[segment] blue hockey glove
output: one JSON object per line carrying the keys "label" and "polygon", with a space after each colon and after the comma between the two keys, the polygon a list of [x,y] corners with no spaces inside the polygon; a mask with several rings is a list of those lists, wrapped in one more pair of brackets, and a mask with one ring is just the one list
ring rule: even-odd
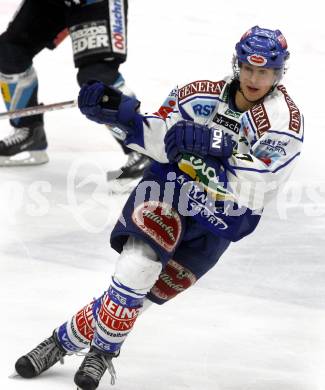
{"label": "blue hockey glove", "polygon": [[172,126],[167,133],[164,140],[165,144],[165,149],[168,160],[172,162],[178,161],[182,158],[182,153],[188,153],[197,155],[201,157],[211,156],[223,158],[224,156],[226,158],[231,156],[233,148],[230,136],[224,134],[221,130],[212,128],[190,121],[182,120]]}
{"label": "blue hockey glove", "polygon": [[124,130],[128,134],[133,133],[136,127],[142,125],[141,115],[137,113],[140,103],[135,97],[130,97],[121,93],[120,91],[113,87],[107,86],[101,82],[95,81],[90,82],[90,83],[83,85],[79,92],[78,101],[78,105],[81,112],[89,119],[101,124],[106,124],[119,127]]}

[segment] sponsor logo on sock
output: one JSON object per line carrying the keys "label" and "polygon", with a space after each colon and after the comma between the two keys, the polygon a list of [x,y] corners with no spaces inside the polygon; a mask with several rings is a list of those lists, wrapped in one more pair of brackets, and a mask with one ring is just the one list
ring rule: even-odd
{"label": "sponsor logo on sock", "polygon": [[95,324],[94,325],[93,308],[93,304],[91,303],[77,313],[75,317],[75,321],[78,332],[81,336],[87,340],[91,340],[93,337],[93,331]]}
{"label": "sponsor logo on sock", "polygon": [[108,295],[104,300],[104,302],[99,313],[99,320],[111,331],[128,331],[132,328],[137,317],[139,313],[139,308],[134,308],[124,307],[112,301]]}

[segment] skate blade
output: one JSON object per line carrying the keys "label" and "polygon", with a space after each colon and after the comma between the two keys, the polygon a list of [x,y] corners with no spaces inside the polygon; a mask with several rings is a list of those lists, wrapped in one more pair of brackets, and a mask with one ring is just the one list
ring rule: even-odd
{"label": "skate blade", "polygon": [[46,163],[49,161],[48,155],[47,155],[46,151],[25,151],[12,156],[0,156],[0,167],[20,166],[39,165]]}
{"label": "skate blade", "polygon": [[10,379],[14,379],[21,378],[21,377],[18,373],[14,372],[7,377]]}
{"label": "skate blade", "polygon": [[136,186],[142,178],[137,178],[135,179],[117,179],[108,181],[108,192],[113,195],[130,193]]}

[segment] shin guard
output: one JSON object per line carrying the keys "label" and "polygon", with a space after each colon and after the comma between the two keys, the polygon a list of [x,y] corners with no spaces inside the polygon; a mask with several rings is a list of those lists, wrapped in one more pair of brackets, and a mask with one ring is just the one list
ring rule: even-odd
{"label": "shin guard", "polygon": [[[17,109],[22,109],[31,106],[36,106],[38,103],[37,97],[38,87],[38,80],[37,75],[33,67],[32,67],[22,73],[16,74],[6,74],[0,73],[1,92],[7,109],[9,111]],[[43,122],[43,115],[36,115],[29,117],[12,119],[10,122],[15,127],[24,127],[36,122]]]}

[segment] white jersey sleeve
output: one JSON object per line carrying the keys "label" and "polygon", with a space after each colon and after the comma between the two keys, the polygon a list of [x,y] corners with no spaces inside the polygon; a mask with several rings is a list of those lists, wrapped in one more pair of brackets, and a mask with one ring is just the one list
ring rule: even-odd
{"label": "white jersey sleeve", "polygon": [[167,163],[169,162],[165,153],[164,138],[169,128],[178,121],[182,119],[181,115],[179,114],[177,102],[177,88],[174,88],[169,94],[157,112],[150,115],[148,114],[143,114],[143,132],[142,136],[143,138],[140,143],[138,138],[126,144],[128,147],[150,157],[156,161],[163,163]]}
{"label": "white jersey sleeve", "polygon": [[290,175],[297,159],[300,154],[303,140],[303,117],[298,108],[288,94],[285,88],[280,84],[264,102],[255,106],[243,115],[237,152],[229,160],[231,171],[229,178],[233,192],[238,200],[252,209],[257,209],[264,206],[272,196],[274,192]]}

